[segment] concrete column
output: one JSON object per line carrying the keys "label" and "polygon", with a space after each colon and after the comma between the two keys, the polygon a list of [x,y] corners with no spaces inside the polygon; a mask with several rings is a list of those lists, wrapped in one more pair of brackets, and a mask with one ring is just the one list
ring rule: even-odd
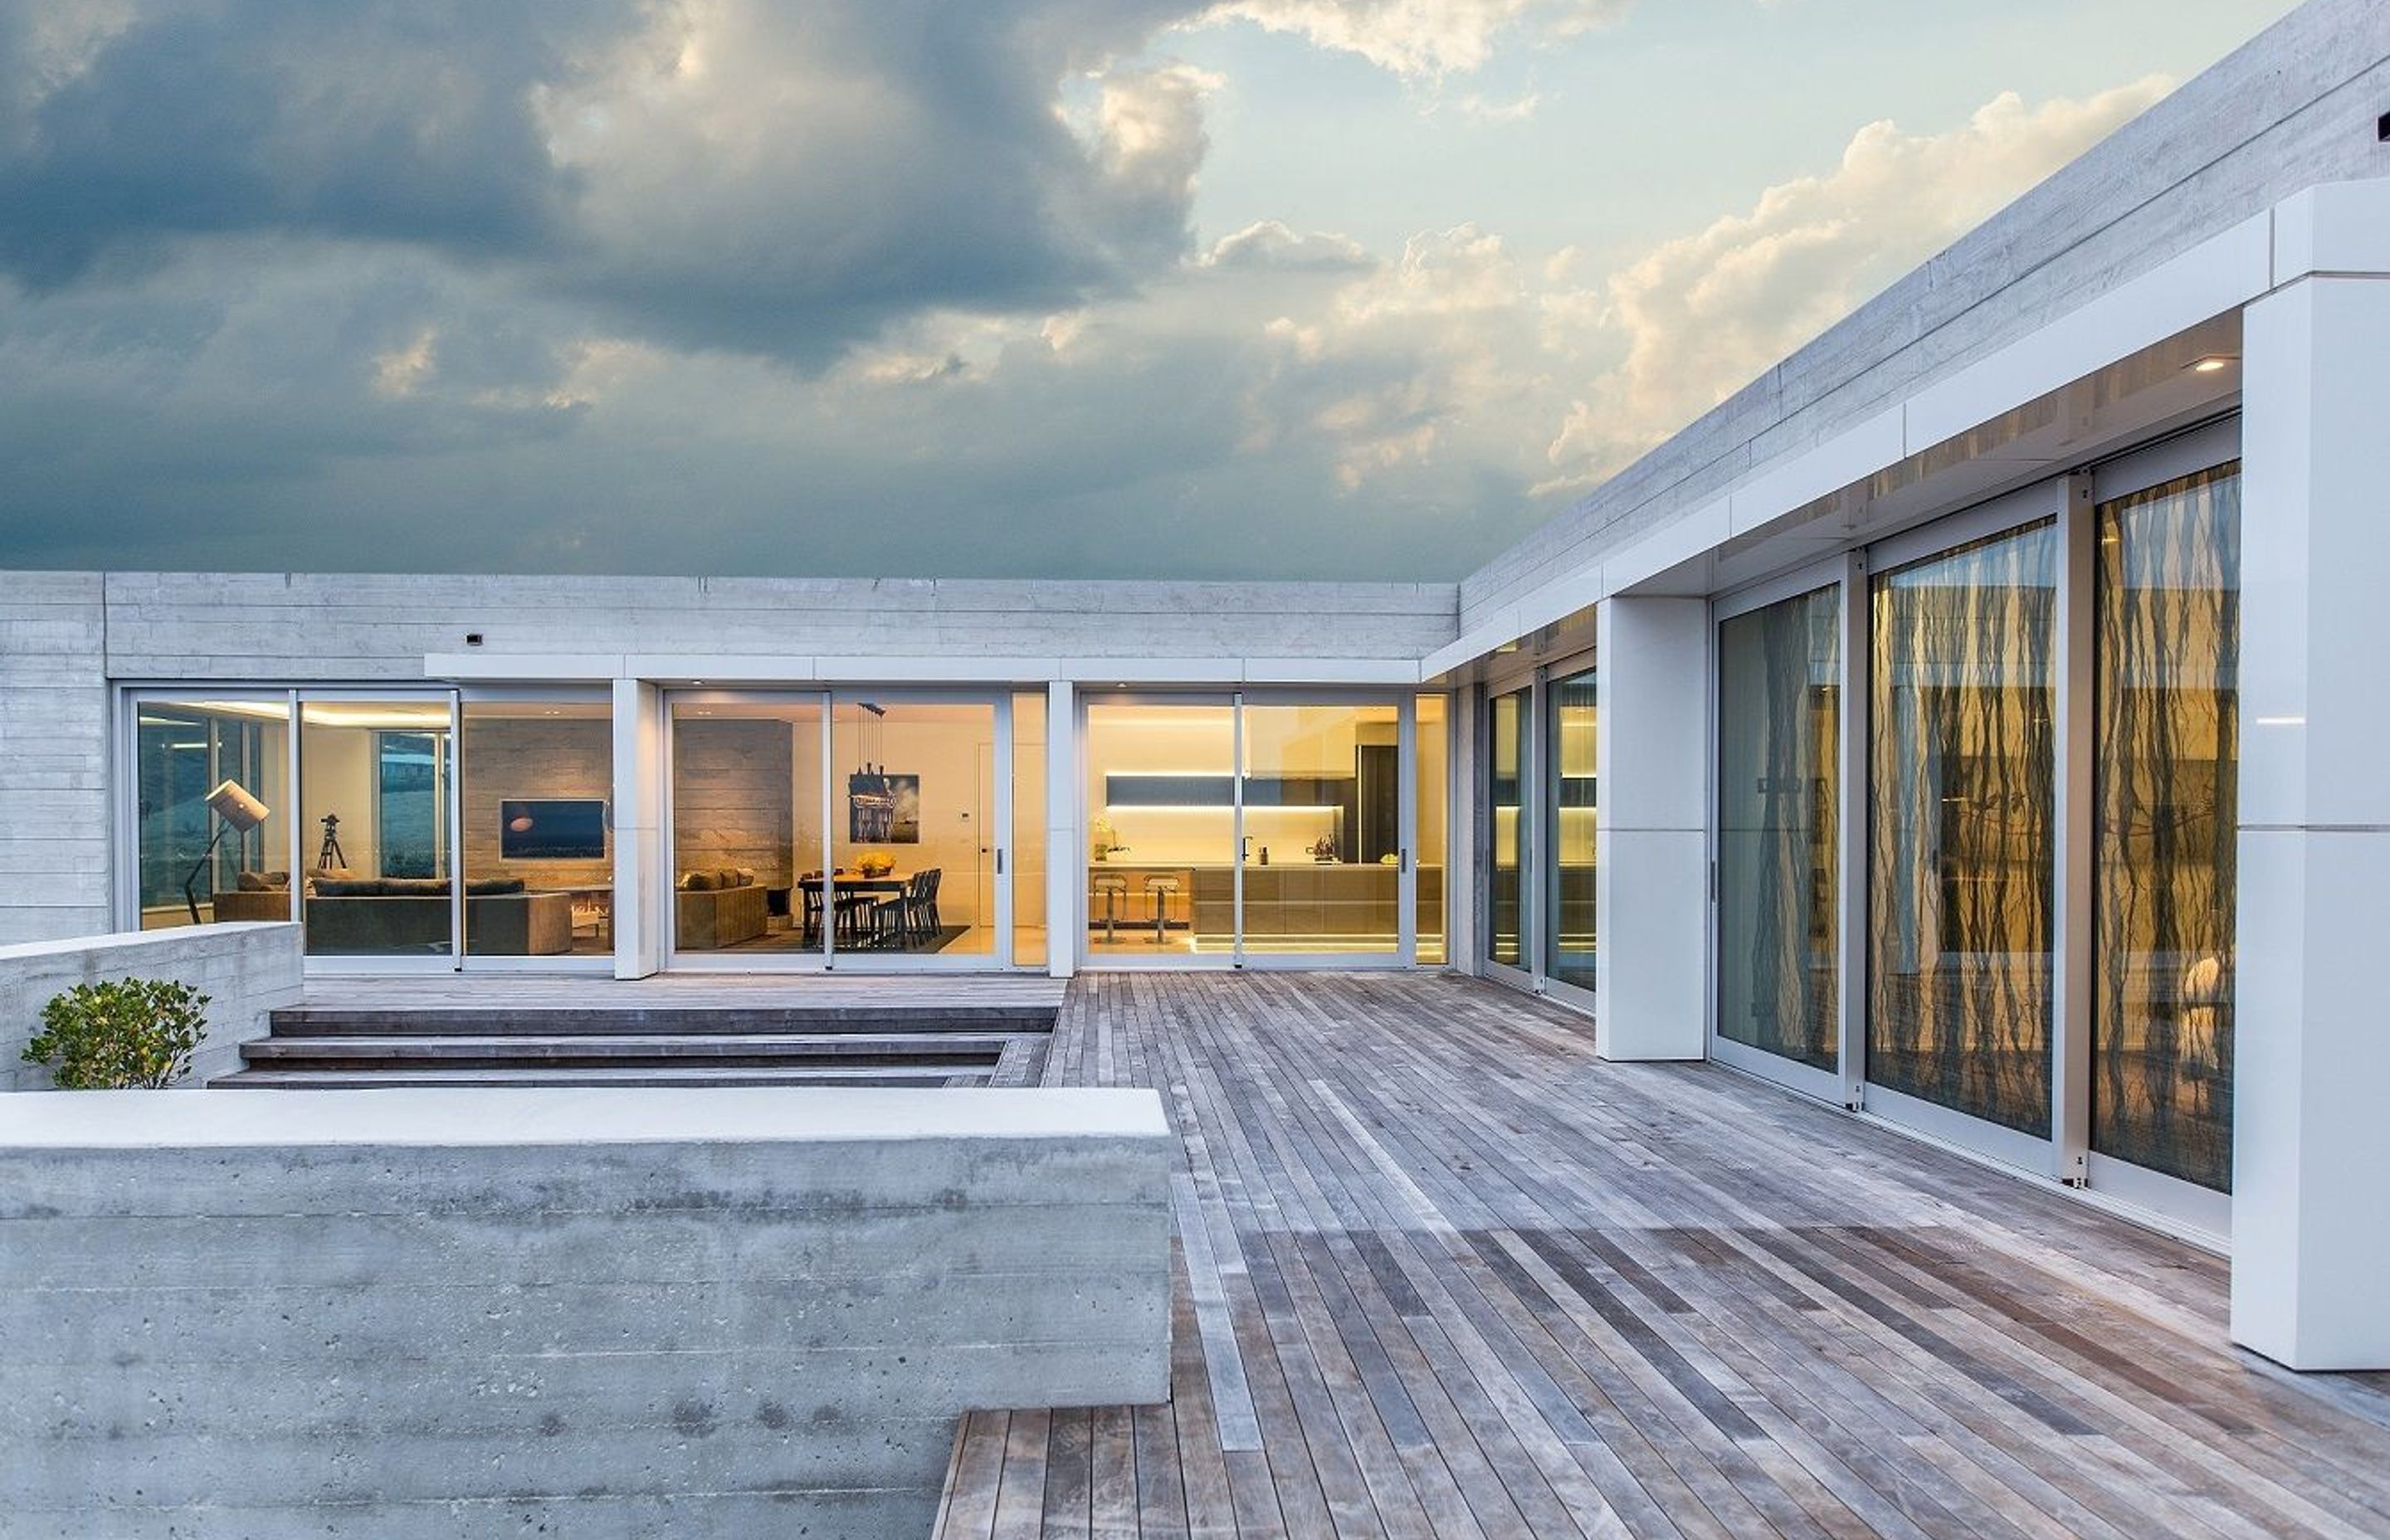
{"label": "concrete column", "polygon": [[2390,216],[2378,221],[2364,250],[2293,266],[2279,244],[2296,222],[2288,204],[2278,226],[2278,282],[2288,273],[2339,270],[2332,276],[2294,276],[2244,314],[2244,498],[2231,1331],[2234,1341],[2296,1369],[2390,1368],[2390,1024],[2384,1023],[2384,938],[2390,938]]}
{"label": "concrete column", "polygon": [[636,979],[653,974],[661,968],[663,929],[669,916],[670,859],[663,847],[665,715],[662,690],[653,683],[633,679],[616,679],[613,704],[614,965],[617,979]]}
{"label": "concrete column", "polygon": [[1596,1040],[1599,1056],[1613,1060],[1698,1059],[1705,1055],[1707,909],[1706,723],[1709,622],[1705,600],[1669,597],[1617,597],[1602,601],[1597,612],[1598,687],[1596,893],[1597,959]]}
{"label": "concrete column", "polygon": [[1082,780],[1073,684],[1064,679],[1048,685],[1047,805],[1043,812],[1047,830],[1047,897],[1049,975],[1056,978],[1072,977],[1086,933],[1082,905],[1086,887],[1087,844],[1079,832],[1077,812]]}

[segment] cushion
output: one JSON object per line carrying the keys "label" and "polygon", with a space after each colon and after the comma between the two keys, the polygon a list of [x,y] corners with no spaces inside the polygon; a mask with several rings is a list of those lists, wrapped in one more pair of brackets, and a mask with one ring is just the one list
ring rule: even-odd
{"label": "cushion", "polygon": [[525,891],[526,883],[520,879],[492,878],[469,880],[466,885],[467,896],[498,896],[519,894]]}
{"label": "cushion", "polygon": [[739,872],[736,868],[723,867],[716,870],[714,874],[716,888],[724,890],[732,889],[743,885]]}
{"label": "cushion", "polygon": [[741,866],[733,869],[737,886],[744,886],[752,885],[756,879],[756,872],[754,868]]}
{"label": "cushion", "polygon": [[692,871],[683,878],[683,886],[686,890],[695,892],[712,892],[717,887],[714,874],[710,871]]}

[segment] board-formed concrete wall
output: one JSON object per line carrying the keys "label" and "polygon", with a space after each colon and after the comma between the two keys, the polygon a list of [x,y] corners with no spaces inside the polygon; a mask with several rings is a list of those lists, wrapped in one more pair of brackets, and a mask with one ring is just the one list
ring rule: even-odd
{"label": "board-formed concrete wall", "polygon": [[109,714],[105,669],[106,623],[101,577],[90,572],[0,572],[0,943],[90,935],[109,929],[110,868],[107,813]]}
{"label": "board-formed concrete wall", "polygon": [[193,1073],[183,1084],[193,1087],[239,1068],[238,1044],[266,1034],[272,1009],[299,1003],[303,988],[302,930],[294,923],[236,923],[0,946],[0,1092],[49,1089],[47,1069],[23,1061],[21,1053],[39,1028],[40,1011],[51,997],[80,983],[136,978],[173,980],[192,985],[210,997],[207,1035],[193,1057]]}
{"label": "board-formed concrete wall", "polygon": [[574,1536],[925,1535],[932,1525],[957,1416],[965,1409],[1159,1402],[1168,1393],[1170,1136],[1151,1090],[397,1090],[260,1095],[114,1093],[16,1098],[0,1136],[0,1534],[15,1536],[569,1534]]}

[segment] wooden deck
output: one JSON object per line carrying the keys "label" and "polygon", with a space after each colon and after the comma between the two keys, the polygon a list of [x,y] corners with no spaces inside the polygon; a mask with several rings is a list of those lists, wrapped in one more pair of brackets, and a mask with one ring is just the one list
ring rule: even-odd
{"label": "wooden deck", "polygon": [[1045,1072],[1049,1084],[1159,1086],[1184,1145],[1176,1187],[1181,1241],[1173,1404],[1162,1407],[974,1414],[961,1428],[938,1534],[944,1538],[1073,1535],[2091,1535],[2107,1536],[2390,1535],[2390,1380],[2291,1376],[2226,1344],[2223,1263],[2074,1202],[1711,1067],[1600,1065],[1581,1019],[1490,985],[1427,975],[1092,975],[1074,984]]}
{"label": "wooden deck", "polygon": [[477,1009],[504,1006],[525,1010],[646,1008],[749,1010],[774,1004],[850,1009],[1060,1006],[1065,996],[1065,982],[1039,975],[927,972],[882,975],[798,973],[676,973],[623,982],[602,973],[439,972],[311,976],[305,984],[304,1006],[349,1009]]}

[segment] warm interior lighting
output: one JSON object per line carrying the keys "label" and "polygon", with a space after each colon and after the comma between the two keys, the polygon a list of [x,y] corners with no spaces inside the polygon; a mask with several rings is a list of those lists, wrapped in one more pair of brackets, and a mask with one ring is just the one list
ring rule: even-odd
{"label": "warm interior lighting", "polygon": [[2228,355],[2208,355],[2196,360],[2189,366],[2192,373],[2212,374],[2221,372],[2231,366],[2236,360]]}

